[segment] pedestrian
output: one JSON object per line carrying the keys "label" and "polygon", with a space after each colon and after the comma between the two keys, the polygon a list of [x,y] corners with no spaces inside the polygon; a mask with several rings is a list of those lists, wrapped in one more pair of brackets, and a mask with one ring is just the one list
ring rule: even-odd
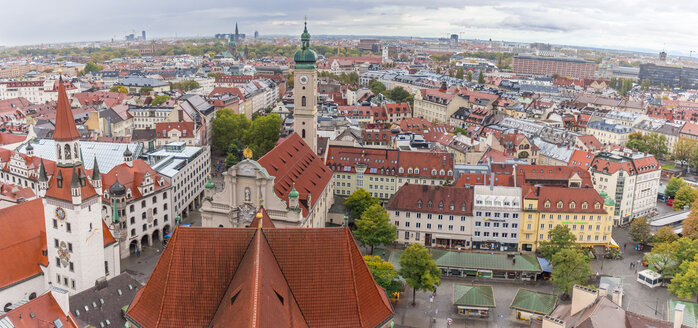
{"label": "pedestrian", "polygon": [[632,271],[633,266],[633,262],[630,262],[629,266],[629,270],[630,268]]}
{"label": "pedestrian", "polygon": [[140,257],[140,251],[141,250],[137,249],[136,250],[137,257]]}
{"label": "pedestrian", "polygon": [[624,247],[623,245],[624,251],[626,249],[627,245],[627,243],[624,243]]}

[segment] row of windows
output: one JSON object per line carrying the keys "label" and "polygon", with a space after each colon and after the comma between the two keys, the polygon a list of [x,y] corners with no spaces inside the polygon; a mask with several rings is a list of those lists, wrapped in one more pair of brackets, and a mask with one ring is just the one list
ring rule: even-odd
{"label": "row of windows", "polygon": [[[483,237],[490,237],[490,232],[484,231],[486,232],[474,231],[474,236],[478,237],[482,236]],[[517,238],[517,233],[509,233],[503,232],[501,234],[501,238]],[[491,233],[493,238],[496,238],[500,237],[500,233],[498,232],[493,232]]]}
{"label": "row of windows", "polygon": [[[63,277],[59,274],[57,274],[56,277],[57,278],[56,282],[72,289],[75,290],[76,288],[75,280],[74,279],[70,279],[67,277],[63,276]],[[69,282],[70,280],[70,284],[69,286]]]}
{"label": "row of windows", "polygon": [[[510,213],[503,213],[495,212],[494,215],[495,218],[499,218],[501,216],[504,218],[508,218],[510,217]],[[511,217],[515,219],[519,218],[519,214],[517,213],[511,213]],[[483,212],[479,211],[478,210],[475,214],[475,216],[480,217],[482,217]],[[487,217],[492,217],[492,213],[490,212],[484,212],[484,216]]]}
{"label": "row of windows", "polygon": [[[448,231],[452,231],[454,230],[454,226],[452,225],[448,225],[447,228]],[[443,230],[443,225],[441,224],[437,224],[437,230]],[[432,224],[428,223],[426,225],[426,229],[432,229]],[[462,232],[465,232],[465,226],[460,226],[459,230]],[[409,222],[405,222],[405,227],[407,228],[411,227]],[[421,228],[421,223],[416,223],[416,228]],[[395,223],[399,228],[399,222],[397,221]]]}
{"label": "row of windows", "polygon": [[[484,227],[488,227],[492,226],[492,227],[496,228],[500,227],[500,223],[498,222],[484,222]],[[514,229],[518,229],[518,224],[516,223],[511,223],[511,228]],[[501,227],[504,228],[509,228],[509,223],[501,223]],[[474,226],[478,227],[482,226],[482,222],[478,221],[476,221]]]}

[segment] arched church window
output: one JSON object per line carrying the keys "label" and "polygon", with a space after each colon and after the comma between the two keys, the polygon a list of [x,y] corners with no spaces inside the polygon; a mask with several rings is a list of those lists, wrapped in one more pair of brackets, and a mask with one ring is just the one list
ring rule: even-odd
{"label": "arched church window", "polygon": [[78,145],[76,142],[74,145],[74,156],[75,158],[79,158],[80,154],[79,156]]}
{"label": "arched church window", "polygon": [[65,159],[71,159],[71,152],[70,145],[68,144],[66,144],[64,148],[64,151]]}

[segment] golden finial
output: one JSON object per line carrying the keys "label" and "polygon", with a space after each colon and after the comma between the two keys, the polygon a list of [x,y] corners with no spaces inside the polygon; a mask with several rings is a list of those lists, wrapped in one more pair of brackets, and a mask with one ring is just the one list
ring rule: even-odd
{"label": "golden finial", "polygon": [[253,154],[252,153],[251,149],[248,147],[243,150],[243,156],[247,159],[251,159]]}
{"label": "golden finial", "polygon": [[59,75],[62,74],[62,69],[58,69],[57,71]]}

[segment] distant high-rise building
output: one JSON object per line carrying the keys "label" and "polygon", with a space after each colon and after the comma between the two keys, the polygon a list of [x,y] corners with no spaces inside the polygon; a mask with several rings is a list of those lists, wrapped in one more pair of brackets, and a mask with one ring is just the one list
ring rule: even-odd
{"label": "distant high-rise building", "polygon": [[142,30],[142,40],[145,41],[146,39],[146,31],[144,30]]}
{"label": "distant high-rise building", "polygon": [[259,32],[255,30],[254,35],[254,39],[258,39],[259,35]]}
{"label": "distant high-rise building", "polygon": [[132,32],[132,34],[129,34],[125,36],[125,40],[128,41],[133,41],[135,40],[135,36]]}
{"label": "distant high-rise building", "polygon": [[235,28],[234,40],[236,43],[239,42],[239,34],[237,22],[236,21]]}
{"label": "distant high-rise building", "polygon": [[679,67],[663,66],[652,64],[640,64],[639,79],[642,80],[649,79],[652,85],[663,85],[672,87],[677,87],[685,89],[698,89],[698,69],[687,67]]}
{"label": "distant high-rise building", "polygon": [[451,34],[450,39],[452,48],[453,47],[457,47],[458,43],[458,35],[456,34]]}
{"label": "distant high-rise building", "polygon": [[553,75],[566,76],[576,78],[593,78],[596,68],[596,63],[587,61],[581,59],[565,58],[539,57],[531,56],[514,56],[512,63],[512,69],[514,73],[521,74],[546,75]]}
{"label": "distant high-rise building", "polygon": [[665,51],[661,51],[659,54],[659,60],[663,62],[665,62],[667,57],[667,53]]}

